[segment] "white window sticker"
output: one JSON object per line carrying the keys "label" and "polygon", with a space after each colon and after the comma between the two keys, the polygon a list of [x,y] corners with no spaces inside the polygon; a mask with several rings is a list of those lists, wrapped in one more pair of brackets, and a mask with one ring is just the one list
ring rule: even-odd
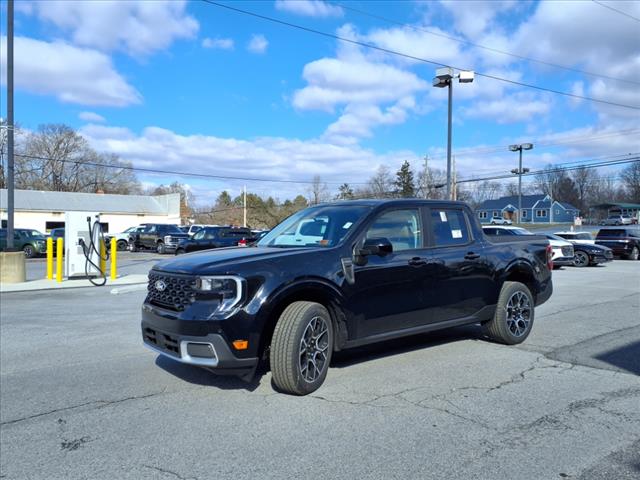
{"label": "white window sticker", "polygon": [[446,212],[442,211],[439,212],[440,216],[442,222],[447,222],[447,217]]}
{"label": "white window sticker", "polygon": [[350,222],[348,222],[344,224],[342,228],[345,229],[349,229],[352,225],[354,223]]}
{"label": "white window sticker", "polygon": [[461,230],[457,229],[453,230],[451,232],[453,238],[462,238],[462,234]]}

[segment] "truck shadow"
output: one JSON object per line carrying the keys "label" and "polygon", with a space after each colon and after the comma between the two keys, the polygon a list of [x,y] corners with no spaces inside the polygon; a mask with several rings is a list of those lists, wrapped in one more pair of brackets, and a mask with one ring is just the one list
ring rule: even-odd
{"label": "truck shadow", "polygon": [[217,375],[203,368],[180,363],[159,355],[155,361],[156,365],[168,373],[182,380],[196,385],[214,387],[224,390],[242,390],[253,391],[258,388],[265,372],[259,369],[254,377],[248,382],[237,377],[233,376]]}
{"label": "truck shadow", "polygon": [[344,368],[364,362],[428,348],[464,340],[478,340],[485,339],[480,325],[467,325],[453,328],[381,342],[334,353],[331,364],[331,368]]}

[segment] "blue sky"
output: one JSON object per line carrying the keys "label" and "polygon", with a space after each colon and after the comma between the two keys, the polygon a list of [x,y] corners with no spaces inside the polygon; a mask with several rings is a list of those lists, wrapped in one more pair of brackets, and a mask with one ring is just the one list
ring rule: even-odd
{"label": "blue sky", "polygon": [[[446,126],[446,90],[431,87],[436,66],[302,31],[201,2],[16,2],[16,120],[28,131],[43,123],[63,122],[79,129],[97,150],[113,152],[141,167],[256,178],[307,181],[317,174],[335,190],[339,182],[363,183],[382,163],[394,171],[407,159],[416,167],[428,153],[432,167],[445,168]],[[627,105],[640,106],[640,31],[638,21],[590,1],[519,2],[511,1],[353,2],[279,1],[221,2],[227,5],[420,58],[530,84]],[[639,151],[640,110],[599,104],[477,76],[473,84],[454,84],[454,145],[461,178],[509,171],[517,158],[505,148],[511,143],[532,142],[537,145],[525,158],[530,168]],[[283,198],[307,190],[304,184],[211,180],[145,174],[139,176],[147,184],[181,181],[190,185],[200,202],[207,202],[225,188],[237,193],[245,182],[250,190]],[[640,19],[640,2],[604,2],[608,5]],[[563,69],[490,51],[483,46],[567,67]],[[2,64],[4,80],[6,11],[2,9]],[[613,80],[572,71],[567,68],[606,75]]]}

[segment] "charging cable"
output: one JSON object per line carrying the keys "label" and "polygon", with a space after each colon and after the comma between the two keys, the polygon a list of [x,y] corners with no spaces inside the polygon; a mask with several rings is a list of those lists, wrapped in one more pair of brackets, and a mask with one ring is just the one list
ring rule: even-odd
{"label": "charging cable", "polygon": [[[91,217],[87,217],[87,221],[89,230],[89,245],[86,245],[82,238],[79,242],[82,247],[85,258],[85,274],[91,283],[96,286],[104,286],[107,281],[106,273],[101,270],[100,266],[95,264],[92,258],[92,252],[96,254],[100,260],[104,260],[106,262],[109,258],[109,252],[105,247],[105,257],[102,258],[99,247],[101,239],[104,244],[105,241],[101,226],[97,219],[91,225]],[[99,273],[101,278],[101,281],[95,281],[93,277],[89,275],[89,268],[91,264]],[[96,239],[98,243],[96,247]]]}

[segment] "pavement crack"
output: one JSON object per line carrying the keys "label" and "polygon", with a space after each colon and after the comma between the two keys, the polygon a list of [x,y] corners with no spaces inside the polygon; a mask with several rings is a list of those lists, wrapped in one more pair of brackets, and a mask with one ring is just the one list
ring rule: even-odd
{"label": "pavement crack", "polygon": [[129,401],[150,398],[165,393],[166,389],[161,391],[145,395],[125,397],[125,398],[114,400],[96,400],[79,404],[43,412],[7,421],[0,423],[0,426],[6,426],[54,414],[89,406],[94,406],[94,410]]}
{"label": "pavement crack", "polygon": [[153,470],[157,471],[163,474],[170,475],[181,480],[199,480],[194,476],[184,477],[176,472],[168,469],[164,469],[160,467],[145,464],[144,467]]}

